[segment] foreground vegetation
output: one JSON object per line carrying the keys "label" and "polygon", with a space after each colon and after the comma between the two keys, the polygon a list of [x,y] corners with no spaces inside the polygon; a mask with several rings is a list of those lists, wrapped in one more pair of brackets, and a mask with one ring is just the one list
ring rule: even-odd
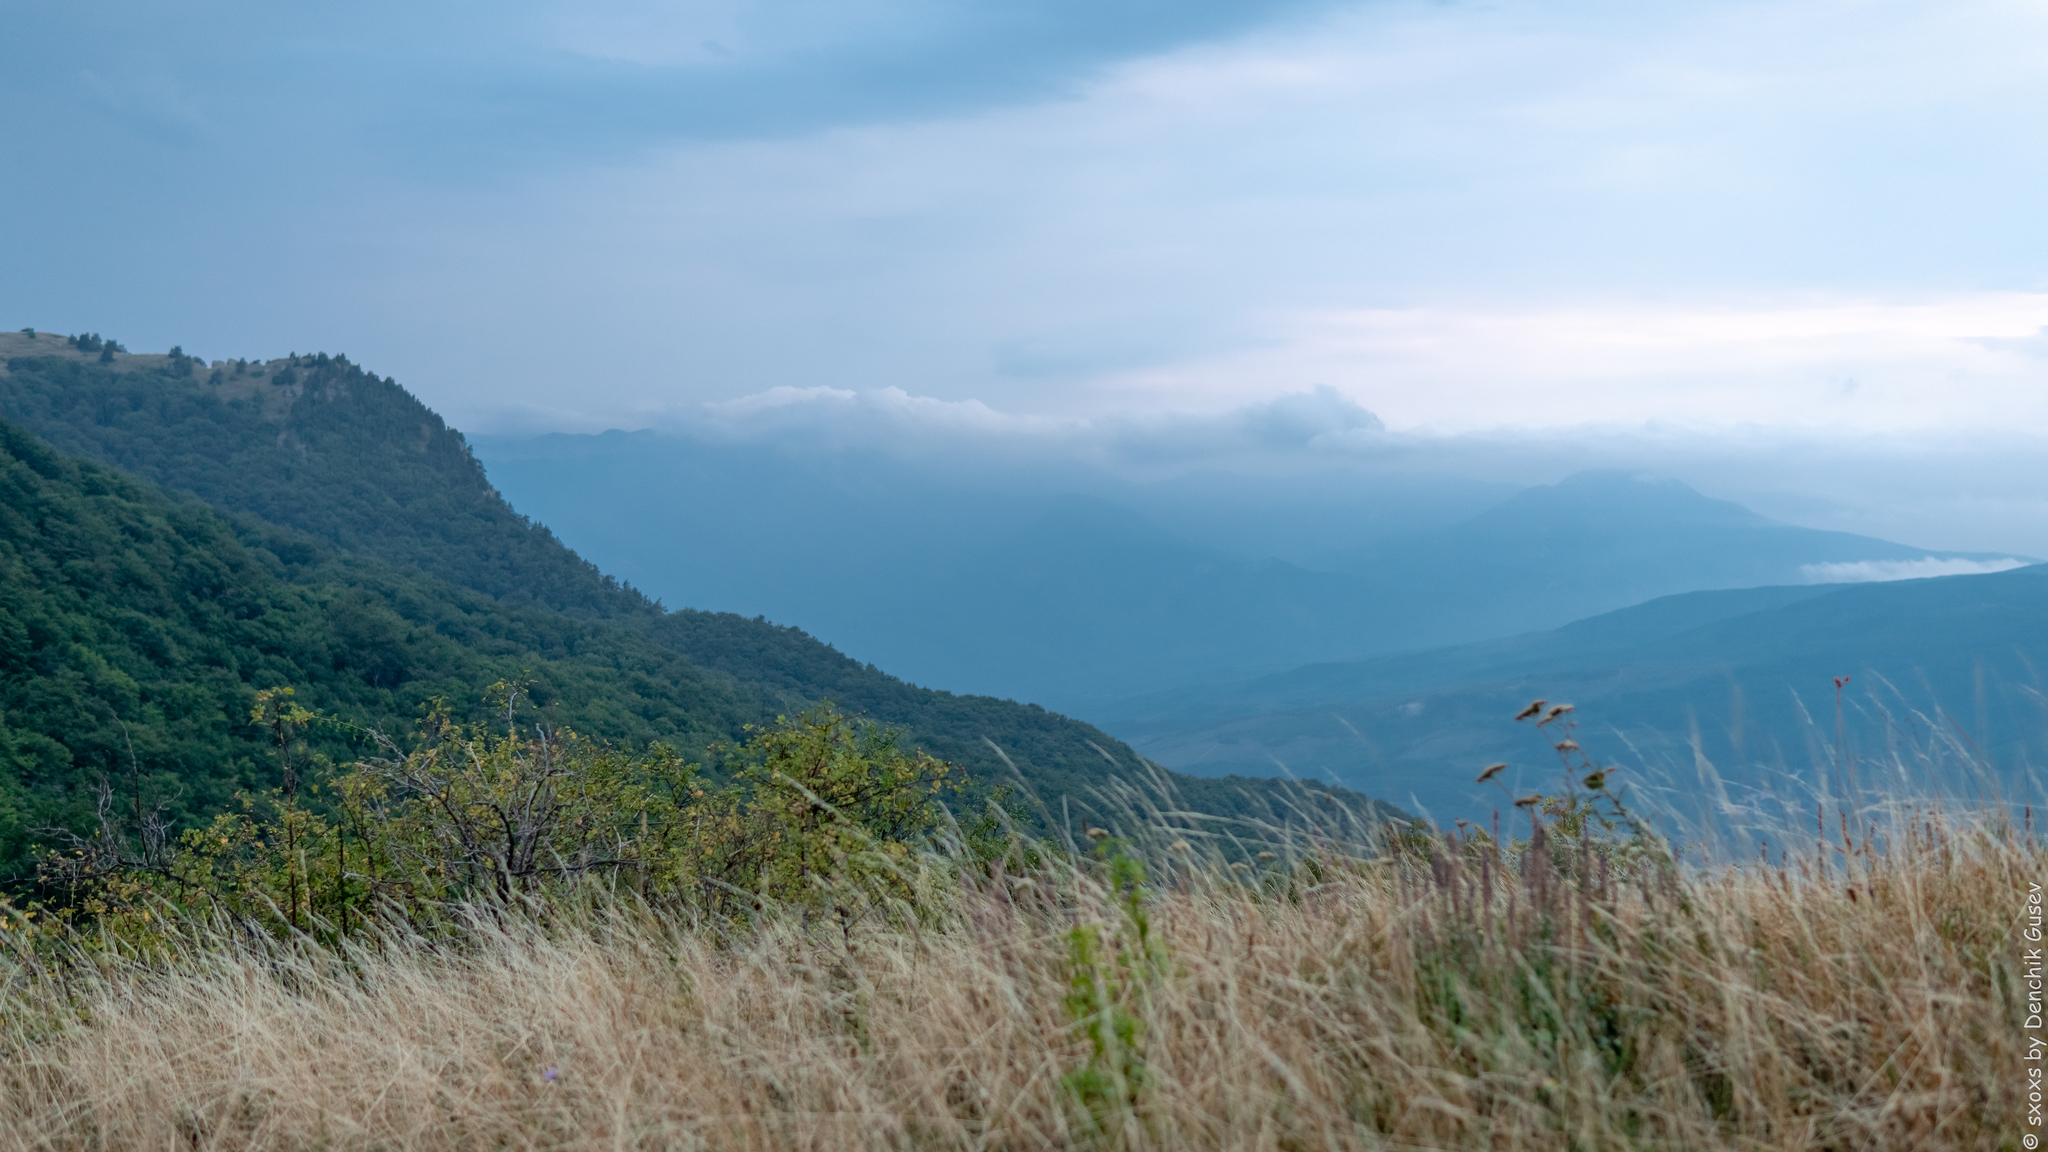
{"label": "foreground vegetation", "polygon": [[[8,913],[0,972],[0,1148],[960,1148],[1843,1149],[2015,1147],[2022,1113],[2020,911],[2048,853],[2001,820],[1900,809],[1789,853],[1733,865],[1682,864],[1616,800],[1598,767],[1577,762],[1564,788],[1511,809],[1527,836],[1385,827],[1368,838],[1315,795],[1288,821],[1258,826],[1194,820],[1126,793],[1123,822],[1070,846],[1020,836],[999,805],[965,828],[947,811],[948,769],[845,717],[817,712],[755,734],[731,784],[711,785],[672,757],[628,757],[519,724],[510,700],[503,733],[446,723],[332,781],[324,809],[284,787],[174,846],[119,818],[50,863],[42,916]],[[289,773],[291,726],[312,721],[276,693],[262,700]]]}

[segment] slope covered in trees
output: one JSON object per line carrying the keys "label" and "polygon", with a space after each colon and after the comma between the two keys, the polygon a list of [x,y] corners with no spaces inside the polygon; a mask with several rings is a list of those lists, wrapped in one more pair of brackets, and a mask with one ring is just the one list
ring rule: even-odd
{"label": "slope covered in trees", "polygon": [[[268,786],[263,733],[247,722],[256,688],[289,684],[304,703],[361,725],[401,730],[433,696],[474,704],[496,680],[527,680],[556,723],[640,744],[660,740],[694,753],[798,698],[741,684],[629,631],[543,612],[506,608],[480,595],[372,560],[338,557],[300,567],[294,580],[269,548],[250,545],[205,504],[174,498],[131,477],[56,453],[12,425],[0,423],[0,766],[0,872],[15,871],[34,829],[89,820],[102,781],[114,787],[123,810],[165,804],[180,821],[222,807],[236,789]],[[347,756],[352,738],[340,729],[323,734],[326,753]],[[289,552],[291,541],[274,535],[267,541]]]}
{"label": "slope covered in trees", "polygon": [[592,618],[654,613],[653,605],[605,576],[501,500],[460,434],[389,378],[379,378],[339,356],[295,356],[265,363],[231,362],[212,370],[185,356],[133,356],[102,363],[45,334],[32,342],[12,333],[0,340],[12,354],[0,379],[0,417],[15,421],[61,450],[116,467],[167,488],[192,493],[218,509],[294,529],[350,552],[367,553],[512,603],[530,603]]}

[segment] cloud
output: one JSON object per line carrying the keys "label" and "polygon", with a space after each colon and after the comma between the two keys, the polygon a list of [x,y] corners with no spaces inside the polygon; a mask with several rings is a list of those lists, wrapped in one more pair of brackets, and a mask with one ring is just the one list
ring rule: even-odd
{"label": "cloud", "polygon": [[[1931,550],[2048,556],[2048,438],[2025,430],[1918,429],[1871,432],[1812,426],[1715,426],[1667,421],[1512,426],[1470,431],[1384,428],[1373,411],[1327,386],[1209,412],[1128,412],[1088,416],[1048,416],[1014,412],[990,403],[919,396],[902,389],[784,388],[706,405],[679,405],[640,413],[622,426],[791,453],[854,451],[938,464],[933,483],[980,483],[995,474],[1035,476],[1040,488],[1086,490],[1105,482],[1142,483],[1207,472],[1249,497],[1298,508],[1317,507],[1345,493],[1427,489],[1444,481],[1510,492],[1515,485],[1548,484],[1593,468],[1658,474],[1788,523],[1875,536]],[[1909,578],[2007,568],[2018,562],[1929,560],[1893,567],[1853,567],[1807,576],[1821,582]]]}
{"label": "cloud", "polygon": [[1304,447],[1332,435],[1384,432],[1386,426],[1376,415],[1333,388],[1322,384],[1311,393],[1286,395],[1247,409],[1243,412],[1243,424],[1254,437],[1275,446]]}
{"label": "cloud", "polygon": [[996,442],[1030,443],[1085,432],[1086,421],[1002,413],[977,400],[952,401],[910,394],[899,388],[858,391],[825,387],[798,388],[785,386],[740,398],[657,414],[651,424],[668,430],[740,441],[776,441],[818,446],[876,448],[921,455],[951,447],[974,451]]}
{"label": "cloud", "polygon": [[[825,387],[781,387],[731,400],[646,413],[636,425],[702,438],[796,448],[858,449],[914,457],[955,454],[967,459],[1085,460],[1097,465],[1180,468],[1317,450],[1339,437],[1378,434],[1385,428],[1375,415],[1327,386],[1215,414],[1155,413],[1094,418],[1037,416],[1000,411],[978,400],[955,401],[911,394],[897,387],[863,391]],[[1341,449],[1356,452],[1356,440]]]}
{"label": "cloud", "polygon": [[[147,139],[156,113],[125,117],[131,94],[185,92],[214,135],[206,144],[302,155],[329,155],[338,146],[459,170],[531,168],[536,160],[623,154],[657,141],[774,137],[864,123],[953,115],[1010,102],[1059,96],[1090,74],[1121,59],[1233,34],[1326,7],[1327,0],[1052,0],[1020,5],[937,4],[916,0],[630,0],[407,4],[370,0],[341,9],[222,0],[166,8],[134,0],[17,5],[0,48],[0,91],[28,92],[82,117],[130,123]],[[115,92],[94,75],[122,77]]]}
{"label": "cloud", "polygon": [[1872,561],[1802,565],[1801,573],[1806,582],[1816,584],[1886,582],[1947,576],[1983,574],[2006,571],[2025,566],[2027,561],[2012,558],[1985,560],[1925,558],[1905,561]]}
{"label": "cloud", "polygon": [[1905,302],[1856,298],[1733,305],[1615,302],[1565,307],[1458,309],[1438,307],[1311,312],[1274,317],[1267,339],[1254,349],[1128,372],[1103,383],[1135,405],[1150,398],[1242,395],[1248,381],[1318,377],[1334,381],[1399,427],[1466,430],[1666,420],[1702,426],[1807,425],[1867,430],[1987,427],[2009,419],[2048,421],[2048,372],[2037,336],[2048,317],[2048,293],[1975,293]]}

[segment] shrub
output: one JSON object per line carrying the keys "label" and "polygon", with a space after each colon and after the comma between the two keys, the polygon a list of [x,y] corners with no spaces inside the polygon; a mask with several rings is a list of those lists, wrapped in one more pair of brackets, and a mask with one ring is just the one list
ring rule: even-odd
{"label": "shrub", "polygon": [[[964,785],[954,766],[900,746],[897,733],[824,707],[778,722],[732,750],[723,784],[659,743],[636,753],[522,721],[519,685],[494,686],[503,720],[494,728],[457,723],[438,701],[405,745],[379,732],[361,732],[377,753],[315,780],[299,734],[316,725],[345,727],[298,706],[289,688],[258,692],[251,722],[273,735],[277,785],[241,797],[240,809],[175,837],[160,818],[135,810],[123,818],[107,789],[94,835],[73,837],[44,860],[39,877],[50,912],[108,935],[147,944],[171,916],[221,916],[271,933],[345,937],[383,918],[423,929],[450,924],[463,908],[533,909],[621,897],[694,915],[739,916],[792,908],[829,912],[845,933],[870,916],[910,915],[936,891],[923,847],[952,824],[942,801]],[[986,818],[970,830],[985,843],[1000,838]]]}

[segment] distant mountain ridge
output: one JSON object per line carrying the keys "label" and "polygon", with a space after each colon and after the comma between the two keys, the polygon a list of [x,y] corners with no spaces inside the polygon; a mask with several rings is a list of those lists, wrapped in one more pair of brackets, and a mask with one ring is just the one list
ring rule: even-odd
{"label": "distant mountain ridge", "polygon": [[1370,575],[1403,564],[1435,574],[1437,604],[1465,603],[1456,623],[1440,629],[1445,640],[1465,641],[1541,628],[1682,592],[1807,583],[1811,573],[1833,566],[1937,560],[2017,563],[2019,559],[1997,554],[1938,552],[1854,534],[1805,528],[1768,519],[1732,502],[1710,498],[1675,480],[1638,473],[1597,469],[1576,474],[1553,485],[1532,487],[1486,512],[1442,530],[1332,559],[1336,569]]}
{"label": "distant mountain ridge", "polygon": [[[1255,765],[1284,764],[1293,772],[1366,788],[1444,819],[1481,815],[1502,799],[1472,779],[1484,764],[1505,759],[1511,790],[1554,782],[1557,763],[1534,733],[1510,719],[1530,699],[1572,702],[1585,745],[1607,759],[1651,774],[1641,782],[1685,791],[1724,788],[1727,804],[1774,803],[1835,786],[1846,757],[1878,785],[1898,771],[1920,772],[1923,757],[1985,760],[2014,795],[2029,795],[2048,746],[2040,737],[2048,688],[2048,564],[2001,572],[1892,582],[1709,591],[1661,599],[1546,632],[1370,661],[1309,666],[1264,678],[1130,700],[1094,717],[1148,755],[1182,771],[1244,771]],[[1849,677],[1843,696],[1846,751],[1835,748],[1835,679]]]}
{"label": "distant mountain ridge", "polygon": [[[1676,482],[1622,472],[1589,472],[1525,491],[1426,531],[1360,516],[1356,545],[1288,562],[1167,528],[1198,518],[1202,502],[1228,507],[1241,523],[1257,486],[1223,492],[1213,478],[1173,514],[1148,515],[1140,507],[1178,507],[1153,489],[1171,485],[1033,494],[978,485],[913,461],[832,452],[784,452],[652,433],[481,440],[496,481],[586,554],[668,602],[802,619],[809,630],[916,678],[1038,701],[1093,716],[1121,697],[1319,662],[1359,659],[1563,626],[1569,621],[1683,591],[1803,582],[1815,566],[2006,558],[1927,550],[1863,536],[1784,525]],[[1420,481],[1387,482],[1386,499],[1415,498]],[[676,492],[717,491],[719,499],[675,499]]]}

